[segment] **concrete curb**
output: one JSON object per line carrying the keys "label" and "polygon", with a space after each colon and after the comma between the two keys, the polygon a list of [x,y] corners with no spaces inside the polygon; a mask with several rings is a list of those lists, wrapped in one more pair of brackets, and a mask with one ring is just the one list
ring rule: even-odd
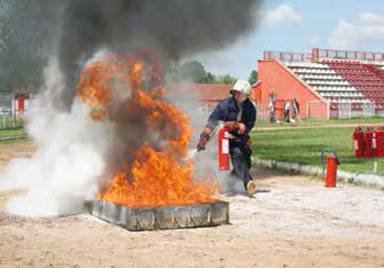
{"label": "concrete curb", "polygon": [[[285,170],[293,172],[296,172],[300,174],[316,176],[322,176],[322,172],[321,168],[313,166],[287,162],[281,162],[274,160],[264,160],[253,157],[251,161],[257,165],[263,166],[268,168]],[[352,173],[340,170],[338,170],[337,175],[337,180],[340,182],[354,184],[368,187],[373,188],[384,188],[384,177],[379,175],[363,173]]]}
{"label": "concrete curb", "polygon": [[29,137],[25,135],[21,135],[19,136],[14,136],[6,137],[2,137],[0,138],[0,142],[3,141],[9,141],[13,140],[26,139]]}

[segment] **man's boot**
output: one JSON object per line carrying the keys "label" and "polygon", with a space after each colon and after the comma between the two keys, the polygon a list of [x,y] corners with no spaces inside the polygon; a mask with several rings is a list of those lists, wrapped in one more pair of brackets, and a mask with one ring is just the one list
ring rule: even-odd
{"label": "man's boot", "polygon": [[256,182],[253,180],[249,180],[249,181],[246,186],[247,193],[250,195],[251,195],[255,194],[256,190]]}

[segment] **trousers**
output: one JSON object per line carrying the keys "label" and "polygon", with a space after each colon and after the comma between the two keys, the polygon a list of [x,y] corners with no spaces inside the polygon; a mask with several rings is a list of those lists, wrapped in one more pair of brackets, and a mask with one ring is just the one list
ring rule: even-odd
{"label": "trousers", "polygon": [[243,181],[245,189],[246,189],[247,185],[250,180],[252,180],[252,177],[250,173],[251,163],[251,158],[252,152],[249,146],[249,145],[242,143],[234,142],[230,142],[230,153],[232,165],[233,167],[232,174],[239,179]]}

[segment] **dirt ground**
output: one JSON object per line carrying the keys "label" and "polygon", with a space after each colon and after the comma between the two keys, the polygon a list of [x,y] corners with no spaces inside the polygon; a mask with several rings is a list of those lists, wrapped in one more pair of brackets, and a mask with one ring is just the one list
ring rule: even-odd
{"label": "dirt ground", "polygon": [[[230,205],[231,224],[219,227],[147,232],[131,232],[106,223],[86,214],[52,218],[35,219],[19,217],[0,212],[0,267],[7,267],[173,267],[349,267],[384,267],[384,196],[382,191],[342,185],[334,189],[324,189],[322,183],[298,176],[290,176],[268,171],[256,171],[259,187],[255,199],[240,195],[223,197]],[[35,150],[35,146],[27,142],[0,146],[0,164],[2,168],[10,158],[17,156],[28,156]],[[16,191],[2,191],[0,195],[0,208],[7,197],[20,193]]]}

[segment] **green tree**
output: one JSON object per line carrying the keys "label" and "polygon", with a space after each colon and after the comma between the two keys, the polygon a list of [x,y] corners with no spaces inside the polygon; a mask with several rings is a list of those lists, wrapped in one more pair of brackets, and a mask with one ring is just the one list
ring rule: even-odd
{"label": "green tree", "polygon": [[187,62],[181,65],[180,69],[179,74],[181,80],[186,80],[197,83],[204,82],[205,79],[207,75],[207,73],[202,63],[198,61],[190,61],[192,62]]}
{"label": "green tree", "polygon": [[237,79],[234,77],[228,74],[224,75],[217,76],[216,81],[216,83],[221,84],[233,84],[235,83]]}
{"label": "green tree", "polygon": [[0,5],[0,91],[20,90],[20,88],[35,87],[41,82],[42,69],[45,63],[45,56],[42,49],[44,40],[43,35],[38,26],[39,22],[39,13],[40,7],[37,1],[29,0],[19,1],[5,0],[1,0]]}
{"label": "green tree", "polygon": [[236,78],[228,74],[218,76],[210,72],[206,71],[204,66],[201,62],[197,61],[192,61],[188,62],[184,62],[181,66],[175,63],[169,62],[165,64],[166,75],[164,76],[172,81],[188,81],[196,83],[200,83],[215,84],[213,83],[222,84],[232,84],[236,82]]}
{"label": "green tree", "polygon": [[207,72],[205,77],[204,78],[202,82],[209,84],[216,83],[216,76],[213,74],[209,72]]}
{"label": "green tree", "polygon": [[251,85],[257,82],[258,80],[258,72],[255,70],[253,70],[250,75],[248,81],[249,79],[249,81]]}

